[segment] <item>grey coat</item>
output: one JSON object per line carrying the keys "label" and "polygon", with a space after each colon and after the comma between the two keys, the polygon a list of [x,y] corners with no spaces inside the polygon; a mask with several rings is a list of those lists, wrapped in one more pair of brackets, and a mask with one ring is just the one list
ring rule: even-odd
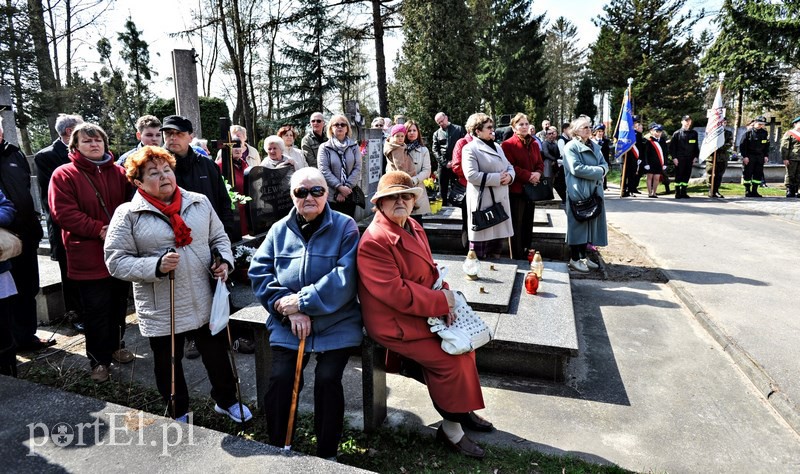
{"label": "grey coat", "polygon": [[464,147],[462,151],[462,168],[467,182],[467,220],[468,237],[470,241],[479,242],[509,237],[513,235],[513,225],[510,218],[499,224],[481,231],[472,231],[472,212],[477,210],[481,183],[483,176],[487,174],[487,178],[481,205],[483,209],[493,205],[490,189],[493,190],[495,201],[501,202],[507,214],[511,216],[509,197],[509,185],[500,185],[501,173],[505,171],[515,178],[514,169],[505,156],[502,148],[497,144],[495,150],[481,140],[476,138]]}
{"label": "grey coat", "polygon": [[607,246],[607,228],[605,206],[599,216],[587,222],[578,222],[574,217],[570,209],[570,202],[589,198],[595,191],[600,198],[604,198],[603,187],[603,178],[608,172],[609,167],[602,155],[599,147],[590,141],[585,145],[576,138],[567,143],[564,148],[565,157],[563,162],[567,189],[567,196],[566,211],[568,224],[567,228],[566,243],[570,245],[584,244],[590,242],[596,246]]}
{"label": "grey coat", "polygon": [[[360,185],[361,179],[361,153],[358,144],[350,138],[347,138],[347,145],[343,151],[338,150],[331,139],[322,144],[319,148],[317,160],[317,166],[324,176],[329,188],[328,201],[333,203],[338,192],[336,188],[341,185],[346,185],[351,188]],[[344,173],[346,179],[342,180],[342,159],[344,159],[345,166]]]}
{"label": "grey coat", "polygon": [[[167,276],[160,277],[156,275],[157,262],[167,249],[176,247],[173,231],[166,216],[149,203],[137,192],[131,201],[118,207],[110,222],[104,246],[105,262],[112,276],[133,283],[135,303],[142,335],[146,337],[170,335],[170,283]],[[181,333],[199,328],[209,322],[214,289],[210,269],[212,262],[211,249],[218,248],[226,262],[230,263],[234,261],[231,251],[231,245],[222,224],[208,199],[202,195],[181,189],[182,202],[180,215],[191,230],[192,244],[176,249],[181,259],[175,271],[175,333]]]}

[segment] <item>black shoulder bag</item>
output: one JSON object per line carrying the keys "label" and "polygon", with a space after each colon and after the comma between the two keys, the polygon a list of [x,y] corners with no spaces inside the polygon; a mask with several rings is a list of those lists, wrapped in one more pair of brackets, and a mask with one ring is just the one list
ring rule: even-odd
{"label": "black shoulder bag", "polygon": [[481,210],[483,193],[487,177],[487,173],[484,173],[480,188],[477,210],[472,212],[472,231],[478,231],[483,230],[494,226],[508,219],[509,217],[501,203],[495,201],[492,187],[489,188],[493,204],[485,209]]}

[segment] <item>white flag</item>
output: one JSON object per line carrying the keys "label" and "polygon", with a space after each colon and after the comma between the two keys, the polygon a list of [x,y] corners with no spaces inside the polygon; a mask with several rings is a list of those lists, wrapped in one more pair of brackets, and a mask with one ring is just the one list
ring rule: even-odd
{"label": "white flag", "polygon": [[721,79],[712,108],[707,111],[708,122],[704,139],[702,143],[699,155],[699,160],[701,163],[708,157],[712,155],[718,149],[723,146],[725,141],[724,130],[722,123],[725,116],[725,110],[722,99],[722,81]]}

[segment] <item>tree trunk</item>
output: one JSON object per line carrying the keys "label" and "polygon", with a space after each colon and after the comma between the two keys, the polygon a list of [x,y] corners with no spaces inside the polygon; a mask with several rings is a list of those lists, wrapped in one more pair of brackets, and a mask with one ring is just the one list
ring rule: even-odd
{"label": "tree trunk", "polygon": [[42,107],[47,119],[52,140],[56,140],[58,136],[55,130],[55,122],[57,114],[61,111],[60,85],[55,79],[53,68],[51,64],[43,13],[42,0],[27,0],[31,34],[36,55],[36,63],[40,85],[43,95]]}
{"label": "tree trunk", "polygon": [[[25,106],[23,98],[23,91],[20,68],[20,62],[22,59],[18,54],[13,54],[12,64],[11,65],[13,81],[13,85],[16,113],[16,121],[20,131],[20,147],[26,155],[32,154],[29,136],[27,129],[28,118],[25,110]],[[13,13],[14,9],[11,0],[7,0],[6,18],[9,32],[9,50],[13,53],[17,52],[16,41],[14,33]]]}
{"label": "tree trunk", "polygon": [[373,24],[375,39],[376,70],[378,97],[379,112],[382,117],[388,116],[388,101],[384,41],[384,34],[383,23],[381,15],[381,0],[372,0],[373,20]]}

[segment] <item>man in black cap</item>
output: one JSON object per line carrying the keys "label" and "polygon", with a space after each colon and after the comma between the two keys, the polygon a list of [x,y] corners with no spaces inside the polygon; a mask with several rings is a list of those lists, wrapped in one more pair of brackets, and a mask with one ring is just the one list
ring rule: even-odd
{"label": "man in black cap", "polygon": [[722,126],[724,130],[724,143],[715,153],[715,160],[712,155],[706,161],[706,172],[710,181],[713,173],[713,183],[710,182],[711,190],[709,196],[713,198],[725,198],[719,192],[720,185],[728,163],[733,145],[733,133],[727,127],[727,118],[725,117],[722,122]]}
{"label": "man in black cap", "polygon": [[625,165],[624,188],[621,197],[630,197],[636,194],[641,194],[638,188],[640,180],[640,169],[642,162],[640,155],[644,153],[644,147],[645,143],[642,131],[643,129],[640,116],[634,114],[633,119],[635,138],[635,144],[625,156]]}
{"label": "man in black cap", "polygon": [[[609,166],[609,170],[611,166],[610,155],[610,147],[611,143],[609,139],[605,137],[605,133],[606,129],[605,125],[601,123],[594,126],[592,130],[593,134],[592,141],[598,145],[601,150],[601,154]],[[604,177],[604,190],[608,190],[607,183],[607,177]]]}
{"label": "man in black cap", "polygon": [[753,128],[744,135],[740,144],[740,151],[742,156],[743,170],[743,182],[746,192],[745,196],[759,198],[764,197],[758,193],[758,188],[764,179],[763,166],[769,161],[769,134],[765,128],[766,120],[764,116],[758,116],[753,124]]}
{"label": "man in black cap", "polygon": [[176,166],[175,173],[178,186],[187,190],[205,195],[210,201],[217,214],[224,226],[226,233],[230,236],[234,228],[234,223],[230,198],[218,168],[210,159],[197,155],[191,146],[193,127],[191,122],[185,117],[177,115],[172,115],[164,118],[160,131],[164,133],[164,147],[176,158]]}
{"label": "man in black cap", "polygon": [[699,146],[698,133],[691,128],[692,122],[692,118],[688,115],[682,116],[682,128],[673,133],[671,141],[669,143],[669,153],[672,157],[675,168],[675,186],[676,190],[675,195],[675,199],[687,199],[691,197],[688,194],[688,183],[691,176],[692,166],[699,157]]}
{"label": "man in black cap", "polygon": [[787,170],[785,178],[786,190],[786,197],[798,198],[798,186],[800,186],[800,116],[793,119],[791,123],[792,129],[786,132],[782,138],[781,143],[781,157]]}

